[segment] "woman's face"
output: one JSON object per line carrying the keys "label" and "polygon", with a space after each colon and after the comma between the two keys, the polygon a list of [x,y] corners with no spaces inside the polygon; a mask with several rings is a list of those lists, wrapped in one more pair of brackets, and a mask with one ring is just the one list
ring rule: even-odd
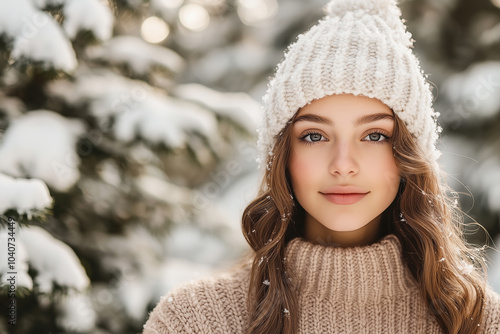
{"label": "woman's face", "polygon": [[[312,102],[299,110],[291,129],[291,153],[288,164],[293,189],[297,200],[306,211],[305,220],[306,233],[317,240],[330,239],[342,244],[342,234],[355,244],[372,239],[378,231],[382,212],[394,201],[400,182],[400,175],[393,155],[392,140],[394,123],[392,110],[379,100],[366,97],[345,94],[328,96]],[[348,193],[358,193],[358,195],[338,195],[343,192]]]}

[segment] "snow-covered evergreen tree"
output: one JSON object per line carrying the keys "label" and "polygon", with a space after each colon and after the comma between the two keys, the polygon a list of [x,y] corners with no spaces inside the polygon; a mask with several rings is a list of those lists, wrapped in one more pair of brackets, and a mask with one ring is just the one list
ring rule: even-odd
{"label": "snow-covered evergreen tree", "polygon": [[[236,92],[221,92],[197,83],[185,75],[187,59],[166,44],[175,45],[175,34],[195,35],[194,22],[188,23],[182,32],[174,26],[180,19],[176,13],[184,11],[184,21],[205,8],[201,4],[174,8],[166,7],[167,1],[143,1],[54,0],[40,1],[22,0],[14,2],[0,1],[0,37],[2,49],[0,103],[2,126],[0,142],[0,211],[2,215],[0,273],[2,277],[2,302],[9,304],[10,272],[15,271],[17,333],[42,332],[104,332],[117,333],[136,332],[141,329],[149,309],[174,285],[203,273],[237,255],[242,246],[233,237],[238,225],[232,224],[212,200],[228,186],[220,180],[223,171],[235,182],[248,165],[244,160],[227,165],[238,146],[250,148],[260,110],[258,103],[247,94]],[[159,44],[152,43],[159,33],[158,25],[167,27],[172,24],[169,40]],[[183,242],[202,242],[208,248],[189,253],[182,252]],[[7,312],[1,312],[0,333],[12,329]]]}
{"label": "snow-covered evergreen tree", "polygon": [[[260,114],[259,102],[268,81],[286,46],[321,17],[323,0],[27,0],[0,1],[0,245],[1,305],[9,305],[9,237],[15,236],[17,333],[139,333],[148,313],[163,294],[181,282],[208,274],[214,269],[226,266],[246,249],[239,225],[242,206],[255,195],[258,176],[255,163],[255,130]],[[436,105],[443,128],[443,158],[452,175],[469,187],[476,200],[470,214],[488,229],[492,237],[499,234],[500,188],[499,86],[500,4],[497,0],[432,2],[428,1],[402,1],[403,13],[416,40],[416,51],[436,88]],[[0,333],[10,332],[8,313],[1,311]],[[460,196],[461,206],[468,210],[472,202],[467,196]],[[481,234],[471,235],[472,242],[485,243]],[[500,265],[492,268],[491,277],[500,277]],[[459,191],[469,192],[457,182],[453,185]]]}
{"label": "snow-covered evergreen tree", "polygon": [[[499,250],[500,237],[500,75],[500,2],[495,0],[473,2],[457,0],[439,2],[423,1],[405,1],[405,11],[409,20],[409,29],[414,33],[415,45],[431,82],[435,85],[436,110],[441,113],[439,120],[444,129],[441,147],[443,154],[442,161],[451,176],[449,181],[458,194],[461,208],[472,218],[464,219],[469,225],[464,227],[469,241],[480,246],[486,244]],[[500,292],[500,255],[498,251],[490,250],[489,281],[493,288]],[[473,219],[482,225],[484,229],[474,224]]]}

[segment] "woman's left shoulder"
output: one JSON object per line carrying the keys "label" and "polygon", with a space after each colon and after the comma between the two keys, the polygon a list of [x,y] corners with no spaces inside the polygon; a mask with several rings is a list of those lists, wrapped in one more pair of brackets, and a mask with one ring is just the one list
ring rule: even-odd
{"label": "woman's left shoulder", "polygon": [[483,334],[496,334],[500,333],[500,294],[496,292],[487,284],[485,292],[485,300],[483,318],[481,325],[483,329]]}

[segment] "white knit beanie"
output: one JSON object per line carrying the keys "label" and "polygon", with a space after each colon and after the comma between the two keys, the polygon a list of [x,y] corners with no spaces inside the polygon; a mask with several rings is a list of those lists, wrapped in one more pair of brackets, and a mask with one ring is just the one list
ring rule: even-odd
{"label": "white knit beanie", "polygon": [[268,167],[277,136],[300,108],[316,99],[335,94],[346,94],[361,95],[378,99],[388,106],[404,123],[433,167],[438,168],[437,160],[442,153],[435,146],[441,130],[437,123],[438,112],[434,112],[431,89],[416,57],[412,52],[413,44],[412,34],[407,31],[396,0],[333,0],[324,8],[327,15],[308,31],[298,36],[296,42],[290,45],[286,51],[284,60],[278,65],[274,78],[269,82],[267,91],[263,99],[264,118],[259,126],[257,143],[259,155],[256,159],[261,169],[266,162]]}

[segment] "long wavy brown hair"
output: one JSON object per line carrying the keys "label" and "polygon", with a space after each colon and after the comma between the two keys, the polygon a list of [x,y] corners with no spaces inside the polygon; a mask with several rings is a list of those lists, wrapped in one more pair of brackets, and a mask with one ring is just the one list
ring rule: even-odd
{"label": "long wavy brown hair", "polygon": [[[446,174],[441,170],[435,171],[422,153],[401,119],[396,115],[392,140],[394,157],[401,174],[400,188],[393,202],[382,214],[383,235],[396,234],[402,246],[404,261],[419,284],[420,292],[444,333],[474,334],[478,332],[481,321],[487,281],[487,268],[484,249],[473,246],[466,241],[463,218],[465,214],[459,207],[457,193],[447,185]],[[296,290],[292,283],[290,269],[284,265],[285,249],[289,241],[298,236],[304,236],[304,210],[295,198],[287,168],[291,144],[291,125],[297,113],[276,138],[276,143],[268,159],[257,197],[245,209],[242,216],[242,231],[251,249],[240,261],[238,266],[251,265],[250,281],[247,299],[248,323],[245,334],[262,334],[275,333],[292,334],[297,332],[299,317],[299,308]],[[266,279],[271,284],[262,284]]]}

